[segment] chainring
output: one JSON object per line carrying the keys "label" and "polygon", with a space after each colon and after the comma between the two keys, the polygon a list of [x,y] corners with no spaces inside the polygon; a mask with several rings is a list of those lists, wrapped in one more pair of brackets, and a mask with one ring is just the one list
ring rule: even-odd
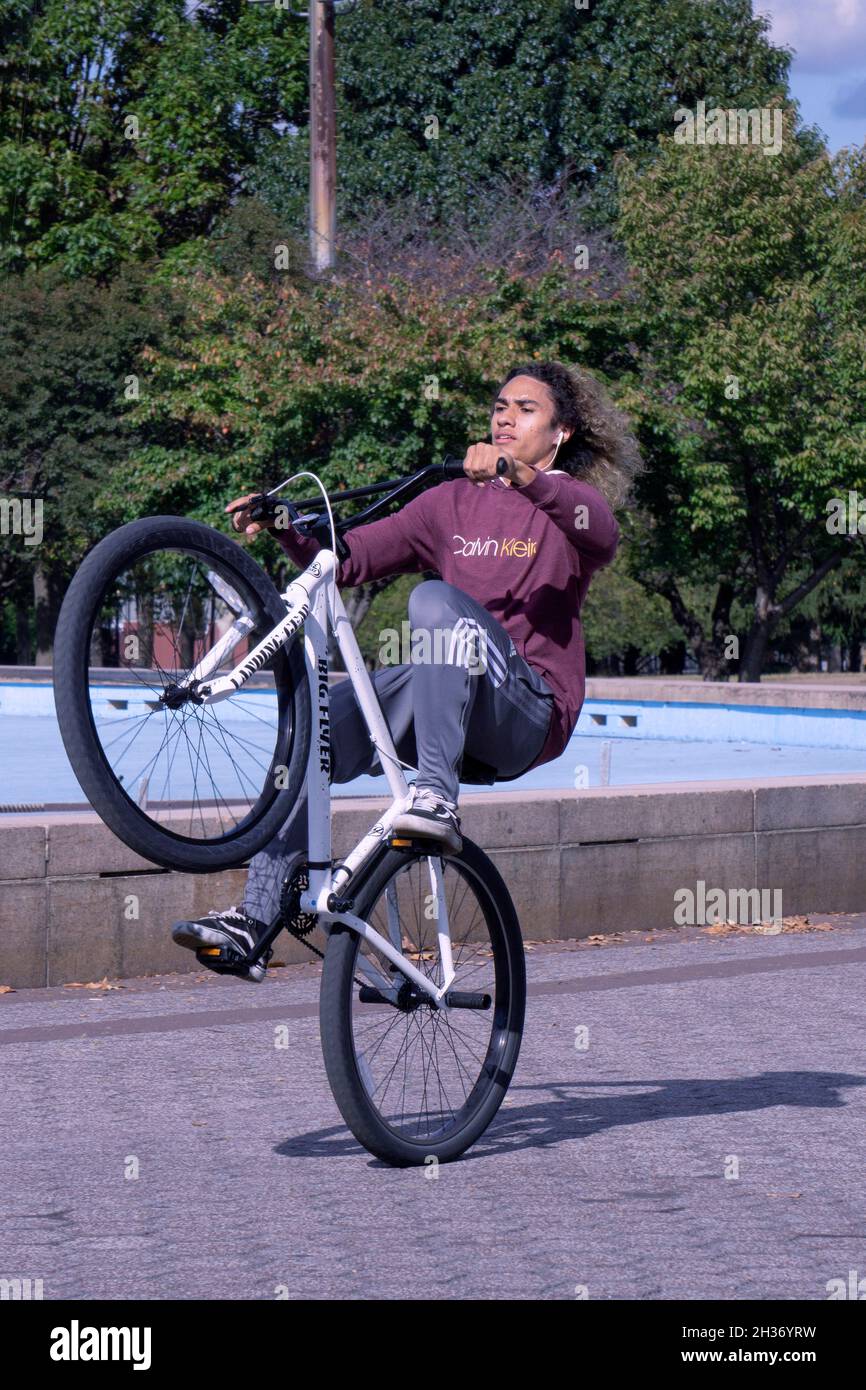
{"label": "chainring", "polygon": [[309,877],[308,866],[304,863],[296,865],[291,875],[283,884],[280,903],[280,910],[287,932],[299,939],[303,939],[314,930],[318,922],[318,914],[300,911],[300,896],[309,889]]}

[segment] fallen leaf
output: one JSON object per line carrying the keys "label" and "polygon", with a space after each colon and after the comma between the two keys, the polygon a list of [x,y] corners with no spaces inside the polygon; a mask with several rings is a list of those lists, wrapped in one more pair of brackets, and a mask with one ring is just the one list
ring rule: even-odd
{"label": "fallen leaf", "polygon": [[105,990],[118,990],[126,988],[119,984],[110,984],[106,975],[101,981],[84,983],[80,982],[73,982],[65,984],[63,988],[80,988],[92,990],[100,989]]}
{"label": "fallen leaf", "polygon": [[818,923],[810,921],[809,915],[795,915],[787,917],[782,917],[783,930],[794,932],[816,930],[833,930],[832,924],[827,922]]}

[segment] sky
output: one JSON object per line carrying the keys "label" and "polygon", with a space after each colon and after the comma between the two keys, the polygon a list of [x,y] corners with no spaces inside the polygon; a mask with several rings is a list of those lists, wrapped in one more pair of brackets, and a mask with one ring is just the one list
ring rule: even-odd
{"label": "sky", "polygon": [[866,0],[753,0],[753,12],[771,18],[771,40],[795,50],[790,77],[790,89],[799,106],[804,123],[817,125],[825,135],[832,154],[843,147],[866,144]]}

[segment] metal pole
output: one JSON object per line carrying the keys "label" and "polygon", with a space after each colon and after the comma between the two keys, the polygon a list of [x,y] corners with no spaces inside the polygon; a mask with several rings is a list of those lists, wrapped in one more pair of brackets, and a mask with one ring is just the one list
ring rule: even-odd
{"label": "metal pole", "polygon": [[335,195],[336,181],[335,62],[334,53],[334,0],[309,0],[310,56],[309,72],[310,110],[310,247],[313,264],[317,272],[332,268],[335,259],[336,217]]}

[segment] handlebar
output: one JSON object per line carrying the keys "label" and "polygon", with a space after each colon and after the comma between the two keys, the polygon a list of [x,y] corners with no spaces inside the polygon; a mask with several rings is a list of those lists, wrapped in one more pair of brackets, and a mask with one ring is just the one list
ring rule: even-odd
{"label": "handlebar", "polygon": [[[466,478],[463,461],[455,456],[448,455],[441,463],[429,465],[415,473],[401,478],[341,491],[330,497],[332,509],[347,501],[380,492],[388,494],[364,510],[348,518],[334,519],[338,538],[345,532],[371,520],[395,499],[406,499],[407,495],[422,491],[431,483]],[[326,513],[303,514],[309,509],[321,505],[321,497],[297,501],[279,501],[270,493],[255,494],[246,504],[236,506],[232,511],[248,510],[251,521],[273,520],[284,508],[292,524],[300,533],[318,538],[323,545],[330,544],[330,529]],[[508,466],[504,457],[497,460],[497,476],[506,473]],[[320,527],[324,527],[323,535],[316,535]]]}

